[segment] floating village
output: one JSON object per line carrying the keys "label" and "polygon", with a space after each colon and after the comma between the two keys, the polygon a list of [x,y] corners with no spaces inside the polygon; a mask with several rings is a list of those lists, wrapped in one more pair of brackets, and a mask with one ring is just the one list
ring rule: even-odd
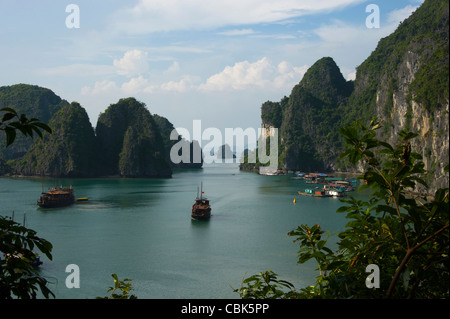
{"label": "floating village", "polygon": [[331,174],[319,173],[306,173],[290,171],[284,171],[280,169],[274,171],[270,171],[267,169],[261,167],[259,174],[272,176],[287,175],[294,175],[291,179],[302,180],[310,187],[300,190],[296,193],[303,196],[322,197],[342,197],[346,196],[346,193],[355,190],[358,182],[359,181],[355,178],[336,177]]}

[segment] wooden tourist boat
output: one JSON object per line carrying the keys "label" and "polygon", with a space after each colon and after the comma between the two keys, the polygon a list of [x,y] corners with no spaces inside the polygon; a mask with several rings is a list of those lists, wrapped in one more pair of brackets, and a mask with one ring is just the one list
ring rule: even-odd
{"label": "wooden tourist boat", "polygon": [[192,206],[191,215],[192,219],[197,220],[209,220],[211,216],[211,211],[210,200],[203,196],[204,192],[202,190],[202,186],[200,192],[200,198],[198,192],[197,193],[197,197],[196,197],[194,205]]}
{"label": "wooden tourist boat", "polygon": [[70,205],[74,203],[75,201],[74,191],[72,187],[68,188],[64,188],[60,187],[62,188],[57,188],[49,189],[49,191],[42,194],[37,202],[37,205],[43,208],[51,208],[62,207]]}

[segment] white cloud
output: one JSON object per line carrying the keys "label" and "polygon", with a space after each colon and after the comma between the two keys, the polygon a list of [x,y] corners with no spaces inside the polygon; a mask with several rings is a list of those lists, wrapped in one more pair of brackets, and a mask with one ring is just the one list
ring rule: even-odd
{"label": "white cloud", "polygon": [[397,24],[401,22],[410,16],[419,6],[417,6],[407,5],[407,6],[401,9],[395,10],[389,13],[388,16],[387,20],[389,23],[393,23],[397,25]]}
{"label": "white cloud", "polygon": [[332,24],[323,25],[320,27],[314,30],[314,33],[320,37],[320,39],[327,43],[351,43],[356,40],[362,37],[366,37],[374,33],[371,28],[369,32],[367,28],[360,26],[351,25],[339,20],[334,20]]}
{"label": "white cloud", "polygon": [[128,81],[123,83],[119,86],[115,81],[105,80],[95,82],[93,87],[86,86],[81,89],[81,94],[86,96],[87,95],[93,96],[98,95],[112,94],[127,95],[159,93],[175,92],[182,93],[192,90],[196,90],[200,81],[199,77],[186,75],[179,80],[172,80],[157,84],[151,82],[146,78],[141,75],[137,77],[132,78]]}
{"label": "white cloud", "polygon": [[113,64],[116,68],[118,74],[132,77],[133,76],[142,74],[148,72],[149,66],[147,59],[147,53],[140,50],[135,50],[126,51],[124,55],[121,59],[114,59]]}
{"label": "white cloud", "polygon": [[82,87],[81,92],[82,95],[96,95],[117,91],[118,89],[117,84],[113,81],[107,80],[103,80],[101,81],[96,81],[93,88],[86,86]]}
{"label": "white cloud", "polygon": [[234,66],[226,66],[223,71],[208,78],[205,84],[201,85],[200,89],[209,90],[244,89],[248,87],[263,87],[267,82],[267,73],[273,73],[272,67],[273,68],[268,59],[265,57],[253,63],[246,61],[234,63]]}
{"label": "white cloud", "polygon": [[92,87],[86,86],[81,89],[81,95],[87,95],[121,94],[130,95],[144,93],[164,93],[171,92],[184,93],[189,91],[193,92],[198,91],[202,92],[223,91],[241,91],[247,89],[251,89],[263,91],[285,90],[289,90],[300,81],[308,68],[306,65],[297,67],[285,61],[280,62],[278,65],[274,65],[267,57],[264,57],[255,62],[243,61],[235,63],[233,66],[226,66],[223,71],[213,75],[206,79],[203,83],[199,76],[185,75],[178,79],[170,80],[158,83],[153,83],[147,78],[141,75],[134,77],[119,85],[114,81],[107,80],[97,81]]}
{"label": "white cloud", "polygon": [[197,78],[192,76],[184,76],[181,80],[177,81],[169,81],[164,83],[160,85],[160,89],[164,91],[173,92],[179,92],[181,93],[186,92],[197,87],[196,83],[198,82]]}
{"label": "white cloud", "polygon": [[353,72],[352,72],[348,74],[347,73],[347,78],[345,79],[349,80],[352,80],[353,82],[356,78],[356,71],[355,71]]}
{"label": "white cloud", "polygon": [[222,32],[219,32],[219,34],[229,36],[240,36],[253,34],[257,33],[254,30],[250,29],[233,29],[235,30],[230,30]]}
{"label": "white cloud", "polygon": [[279,75],[275,77],[273,83],[276,88],[287,88],[287,89],[291,88],[301,80],[309,67],[305,65],[300,67],[296,67],[285,61],[279,63],[277,68]]}
{"label": "white cloud", "polygon": [[174,61],[171,66],[167,69],[166,73],[175,73],[179,71],[180,71],[180,66],[178,62],[176,61]]}
{"label": "white cloud", "polygon": [[285,88],[290,89],[302,78],[308,67],[307,66],[295,67],[284,61],[275,66],[272,63],[266,56],[257,61],[252,63],[246,61],[238,62],[231,66],[225,67],[222,72],[216,74],[209,77],[204,84],[200,85],[198,89],[209,91],[236,90],[240,90],[252,88],[268,90]]}
{"label": "white cloud", "polygon": [[238,1],[220,0],[211,1],[207,0],[140,0],[135,6],[119,13],[112,17],[112,22],[115,30],[135,34],[142,34],[152,32],[180,30],[205,29],[234,25],[247,25],[261,23],[273,23],[292,18],[324,11],[329,11],[349,5],[362,2],[364,0],[305,0],[301,1],[295,0],[281,0],[277,1],[267,0],[242,0]]}
{"label": "white cloud", "polygon": [[141,75],[139,75],[139,76],[135,78],[131,78],[128,82],[123,83],[121,86],[121,91],[129,95],[136,94],[143,91],[144,90],[148,89],[149,85],[150,85],[148,80],[146,79]]}

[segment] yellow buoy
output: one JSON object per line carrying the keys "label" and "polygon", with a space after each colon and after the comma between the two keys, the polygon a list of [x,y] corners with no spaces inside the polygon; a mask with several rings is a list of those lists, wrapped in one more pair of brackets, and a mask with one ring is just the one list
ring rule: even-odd
{"label": "yellow buoy", "polygon": [[296,203],[296,199],[294,197],[293,203],[295,204]]}

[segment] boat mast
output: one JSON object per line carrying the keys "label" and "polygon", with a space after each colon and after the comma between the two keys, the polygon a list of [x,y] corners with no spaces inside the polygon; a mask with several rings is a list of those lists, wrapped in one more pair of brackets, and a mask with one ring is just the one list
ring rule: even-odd
{"label": "boat mast", "polygon": [[203,195],[202,186],[202,181],[201,183],[201,192],[200,190],[201,195],[200,199],[202,200],[202,193]]}

